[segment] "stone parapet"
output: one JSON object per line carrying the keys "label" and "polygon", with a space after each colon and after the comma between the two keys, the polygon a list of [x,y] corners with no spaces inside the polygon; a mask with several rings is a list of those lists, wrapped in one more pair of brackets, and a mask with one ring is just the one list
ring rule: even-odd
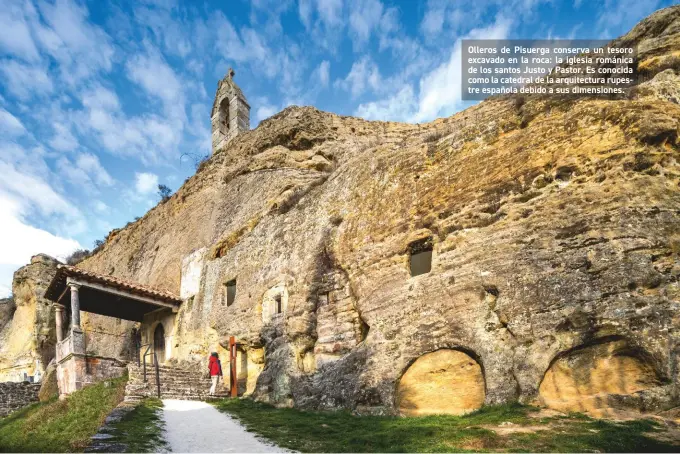
{"label": "stone parapet", "polygon": [[0,417],[6,416],[14,411],[32,403],[38,401],[38,393],[40,389],[40,384],[36,384],[11,382],[0,382]]}

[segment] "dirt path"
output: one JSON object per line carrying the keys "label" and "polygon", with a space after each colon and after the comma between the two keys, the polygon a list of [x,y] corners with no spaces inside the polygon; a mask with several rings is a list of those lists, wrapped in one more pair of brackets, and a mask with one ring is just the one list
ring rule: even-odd
{"label": "dirt path", "polygon": [[206,453],[221,452],[238,452],[253,453],[286,452],[272,444],[267,444],[248,432],[235,420],[220,412],[208,403],[197,401],[169,400],[163,400],[163,418],[165,422],[166,438],[172,452],[202,452]]}

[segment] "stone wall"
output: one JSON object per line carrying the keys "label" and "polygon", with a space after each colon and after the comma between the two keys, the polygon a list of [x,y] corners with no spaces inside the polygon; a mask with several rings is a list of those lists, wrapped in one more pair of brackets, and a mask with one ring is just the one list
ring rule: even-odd
{"label": "stone wall", "polygon": [[25,406],[38,401],[38,393],[40,389],[40,384],[34,384],[15,382],[0,382],[0,417],[6,416],[12,412]]}
{"label": "stone wall", "polygon": [[[210,351],[223,352],[233,335],[246,359],[248,389],[254,381],[253,397],[276,404],[318,409],[350,408],[360,412],[391,414],[413,410],[439,411],[431,394],[413,385],[426,376],[440,376],[431,382],[472,382],[476,392],[460,396],[449,390],[455,413],[481,405],[516,401],[541,403],[567,411],[588,399],[588,407],[629,405],[638,410],[656,411],[678,405],[680,343],[678,301],[680,294],[680,192],[676,181],[680,171],[680,105],[646,85],[626,99],[562,99],[535,97],[493,97],[449,118],[418,125],[365,121],[304,108],[288,108],[228,143],[169,199],[129,226],[111,233],[102,249],[80,265],[91,270],[178,292],[182,259],[205,247],[205,262],[192,272],[192,293],[176,315],[173,356],[188,361],[205,361]],[[640,65],[649,68],[680,50],[680,6],[658,12],[621,39],[623,44],[639,47]],[[414,243],[432,245],[430,272],[415,276],[408,270]],[[233,303],[225,303],[223,287],[235,279],[236,291]],[[626,382],[612,387],[602,380],[613,374]],[[426,354],[449,350],[450,359]],[[270,313],[281,296],[281,314]],[[663,78],[680,84],[676,73]],[[587,390],[587,399],[572,399]]]}

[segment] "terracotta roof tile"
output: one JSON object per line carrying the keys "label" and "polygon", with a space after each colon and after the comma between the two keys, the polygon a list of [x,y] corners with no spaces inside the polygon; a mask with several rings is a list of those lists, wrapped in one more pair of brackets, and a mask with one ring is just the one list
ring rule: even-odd
{"label": "terracotta roof tile", "polygon": [[65,286],[66,277],[80,278],[84,280],[95,282],[116,288],[123,289],[135,294],[160,299],[169,302],[180,304],[183,300],[178,296],[170,292],[159,290],[154,288],[107,275],[97,273],[68,265],[61,264],[57,266],[57,272],[47,293],[54,294],[53,290],[53,286],[58,286],[61,281]]}

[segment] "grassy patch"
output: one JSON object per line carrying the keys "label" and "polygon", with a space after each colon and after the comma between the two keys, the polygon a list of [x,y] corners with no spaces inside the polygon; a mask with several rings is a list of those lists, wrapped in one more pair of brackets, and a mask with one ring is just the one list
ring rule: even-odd
{"label": "grassy patch", "polygon": [[127,377],[122,377],[89,386],[73,394],[63,401],[55,399],[45,403],[36,403],[4,418],[0,419],[0,452],[58,452],[81,451],[88,445],[90,437],[95,434],[106,416],[123,398]]}
{"label": "grassy patch", "polygon": [[127,446],[126,452],[165,452],[169,449],[163,435],[164,426],[161,414],[161,410],[163,405],[161,400],[154,398],[150,398],[144,400],[131,411],[125,415],[121,421],[110,425],[112,430],[108,433],[114,437],[106,441],[112,443],[121,443]]}
{"label": "grassy patch", "polygon": [[[539,452],[553,451],[564,452],[676,452],[679,447],[664,443],[647,436],[648,432],[659,430],[655,423],[645,420],[620,423],[592,419],[579,415],[551,418],[532,418],[528,415],[537,409],[516,404],[487,407],[465,416],[432,416],[413,418],[354,416],[346,412],[305,412],[294,409],[280,409],[248,400],[224,399],[215,403],[217,408],[238,418],[247,429],[273,441],[282,447],[307,452],[437,452],[494,451]],[[496,433],[493,428],[514,427],[540,427],[546,429],[523,433]]]}

